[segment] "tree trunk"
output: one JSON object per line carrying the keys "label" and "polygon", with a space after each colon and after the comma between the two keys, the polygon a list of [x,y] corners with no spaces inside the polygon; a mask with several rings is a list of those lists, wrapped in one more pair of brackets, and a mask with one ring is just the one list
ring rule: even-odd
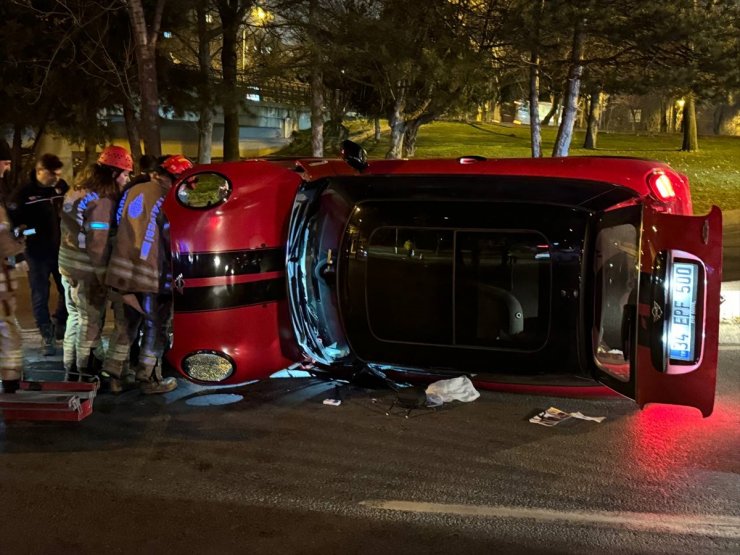
{"label": "tree trunk", "polygon": [[198,163],[203,164],[211,163],[212,159],[213,134],[214,124],[214,114],[210,108],[202,108],[198,125],[199,140],[198,138]]}
{"label": "tree trunk", "polygon": [[318,26],[317,0],[310,0],[309,8],[310,35],[312,46],[312,56],[313,60],[310,76],[311,110],[311,138],[312,156],[317,157],[323,157],[324,153],[324,118],[323,114],[324,102],[324,94],[325,90],[320,63],[321,59],[320,54],[318,37],[314,36]]}
{"label": "tree trunk", "polygon": [[381,129],[380,118],[377,116],[375,116],[374,121],[374,140],[378,143],[381,139]]}
{"label": "tree trunk", "polygon": [[558,93],[552,96],[552,103],[551,108],[546,115],[542,120],[542,126],[549,126],[551,120],[557,113],[560,107],[561,95]]}
{"label": "tree trunk", "polygon": [[13,138],[11,147],[12,151],[12,173],[10,177],[11,178],[12,194],[18,186],[22,176],[25,179],[24,171],[21,165],[22,161],[22,145],[24,126],[15,123],[13,131]]}
{"label": "tree trunk", "polygon": [[542,156],[541,143],[541,128],[539,116],[539,80],[540,62],[538,50],[534,48],[531,53],[530,64],[529,97],[530,130],[531,140],[531,152],[533,158],[538,158]]}
{"label": "tree trunk", "polygon": [[213,96],[211,92],[211,86],[213,74],[211,67],[211,58],[210,39],[206,17],[206,9],[205,2],[200,2],[197,7],[198,43],[198,56],[200,79],[201,79],[198,130],[198,163],[210,163],[212,158],[213,129],[214,125]]}
{"label": "tree trunk", "polygon": [[425,114],[421,116],[406,122],[402,146],[404,158],[413,158],[415,155],[418,132],[422,125],[429,123],[435,119],[434,114]]}
{"label": "tree trunk", "polygon": [[421,124],[418,120],[412,120],[406,124],[403,141],[403,158],[412,158],[415,156],[416,146],[416,142],[419,128]]}
{"label": "tree trunk", "polygon": [[141,105],[141,120],[140,131],[146,153],[155,156],[161,156],[161,141],[159,115],[159,103],[156,61],[156,45],[161,23],[165,0],[157,0],[154,17],[151,24],[147,24],[141,0],[126,0],[134,38]]}
{"label": "tree trunk", "polygon": [[401,93],[394,104],[394,109],[389,122],[391,129],[391,144],[389,149],[385,156],[386,159],[401,159],[403,155],[403,143],[406,127],[406,123],[404,118],[405,100],[405,95]]}
{"label": "tree trunk", "polygon": [[123,109],[124,117],[131,155],[134,161],[138,162],[142,155],[141,142],[138,120],[135,110],[128,102],[124,102]]}
{"label": "tree trunk", "polygon": [[322,74],[315,66],[311,75],[311,136],[312,156],[317,157],[323,157],[324,149],[323,139],[324,123],[323,115],[324,93],[324,88]]}
{"label": "tree trunk", "polygon": [[539,102],[540,58],[539,50],[540,46],[540,27],[541,15],[544,8],[544,0],[539,0],[535,7],[533,22],[536,26],[535,33],[535,43],[531,51],[530,64],[529,99],[530,128],[531,142],[531,152],[533,158],[538,158],[542,156],[541,139],[541,125],[539,115]]}
{"label": "tree trunk", "polygon": [[728,95],[726,102],[719,104],[715,110],[713,124],[713,131],[715,135],[729,135],[731,136],[735,134],[735,118],[740,107],[733,100],[732,95]]}
{"label": "tree trunk", "polygon": [[668,103],[665,97],[662,97],[660,101],[661,110],[660,125],[660,133],[664,134],[668,132]]}
{"label": "tree trunk", "polygon": [[[223,147],[223,161],[235,161],[240,159],[239,139],[240,135],[239,108],[239,99],[237,85],[237,55],[238,31],[240,22],[239,15],[227,5],[226,9],[219,8],[223,31],[223,37],[221,57],[223,76],[223,91],[222,102],[224,122]],[[225,2],[220,2],[220,6]]]}
{"label": "tree trunk", "polygon": [[583,33],[582,26],[583,22],[579,21],[576,25],[574,31],[570,65],[566,93],[564,100],[563,118],[559,127],[553,151],[553,157],[567,156],[572,138],[573,130],[577,113],[577,109],[581,77],[583,70]]}
{"label": "tree trunk", "polygon": [[686,97],[683,112],[683,142],[681,151],[687,151],[691,152],[699,150],[695,103],[695,98],[693,93],[689,93]]}
{"label": "tree trunk", "polygon": [[583,148],[595,150],[597,146],[598,129],[600,116],[601,92],[599,87],[595,87],[590,96],[586,135]]}

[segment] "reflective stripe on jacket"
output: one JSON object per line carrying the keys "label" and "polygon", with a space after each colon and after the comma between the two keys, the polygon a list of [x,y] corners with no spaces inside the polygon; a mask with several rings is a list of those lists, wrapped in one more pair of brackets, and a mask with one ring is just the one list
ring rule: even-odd
{"label": "reflective stripe on jacket", "polygon": [[153,293],[165,292],[170,289],[171,275],[170,262],[169,225],[162,208],[167,190],[154,180],[135,186],[128,190],[117,210],[118,227],[108,268],[107,285],[124,292]]}
{"label": "reflective stripe on jacket", "polygon": [[65,195],[61,221],[61,243],[59,255],[59,269],[62,274],[79,281],[87,281],[96,277],[103,284],[110,251],[110,231],[114,217],[115,201],[109,197],[100,197],[97,193],[85,190],[71,190]]}

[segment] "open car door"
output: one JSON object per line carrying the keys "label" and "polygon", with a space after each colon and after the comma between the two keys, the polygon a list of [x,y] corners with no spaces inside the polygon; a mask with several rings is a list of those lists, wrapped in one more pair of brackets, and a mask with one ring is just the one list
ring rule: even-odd
{"label": "open car door", "polygon": [[711,414],[714,403],[718,354],[719,314],[722,253],[722,234],[721,211],[716,206],[705,216],[685,216],[659,212],[648,206],[634,206],[603,213],[596,230],[593,265],[595,310],[592,333],[592,343],[597,379],[609,387],[633,399],[643,408],[647,403],[665,403],[697,407],[705,417]]}

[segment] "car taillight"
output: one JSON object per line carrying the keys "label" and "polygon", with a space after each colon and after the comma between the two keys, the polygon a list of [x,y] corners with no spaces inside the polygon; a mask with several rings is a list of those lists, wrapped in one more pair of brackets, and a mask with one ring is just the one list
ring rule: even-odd
{"label": "car taillight", "polygon": [[658,199],[664,202],[667,202],[677,197],[670,177],[662,171],[656,170],[648,176],[648,184],[651,190]]}
{"label": "car taillight", "polygon": [[486,158],[481,156],[474,155],[472,156],[465,156],[458,158],[458,162],[463,165],[474,164],[478,162],[486,161]]}

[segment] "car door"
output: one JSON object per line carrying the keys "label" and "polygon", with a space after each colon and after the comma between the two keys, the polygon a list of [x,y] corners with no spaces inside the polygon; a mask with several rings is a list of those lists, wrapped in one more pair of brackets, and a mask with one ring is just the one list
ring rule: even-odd
{"label": "car door", "polygon": [[705,216],[686,216],[660,212],[647,205],[639,205],[604,213],[598,221],[593,248],[593,267],[594,317],[591,337],[597,380],[634,400],[642,407],[649,403],[665,403],[696,407],[707,417],[713,410],[717,370],[722,251],[721,211],[715,207]]}

